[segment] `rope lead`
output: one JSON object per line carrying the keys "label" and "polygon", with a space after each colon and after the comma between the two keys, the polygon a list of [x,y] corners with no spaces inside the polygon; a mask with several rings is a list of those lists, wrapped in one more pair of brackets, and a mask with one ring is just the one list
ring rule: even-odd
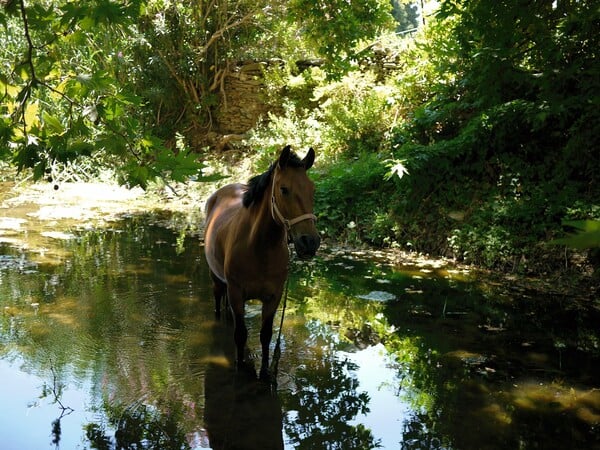
{"label": "rope lead", "polygon": [[283,306],[281,315],[280,326],[278,331],[278,335],[275,348],[273,352],[272,362],[271,364],[270,371],[272,375],[272,382],[275,386],[277,383],[277,378],[278,366],[281,355],[281,338],[282,332],[285,313],[287,305],[288,292],[289,288],[290,271],[292,262],[292,256],[293,254],[288,247],[289,254],[288,265],[288,275],[286,279],[284,292],[283,299]]}

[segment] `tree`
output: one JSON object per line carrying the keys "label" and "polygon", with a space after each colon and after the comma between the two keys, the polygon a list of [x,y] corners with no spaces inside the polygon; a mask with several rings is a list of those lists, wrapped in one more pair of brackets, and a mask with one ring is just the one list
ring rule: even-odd
{"label": "tree", "polygon": [[393,6],[392,14],[397,23],[396,26],[396,32],[398,33],[414,31],[418,26],[418,17],[419,15],[417,3],[409,3],[405,1],[397,0],[392,0],[392,8]]}
{"label": "tree", "polygon": [[92,157],[95,165],[101,163],[119,167],[122,181],[145,186],[149,179],[161,175],[180,180],[199,172],[202,166],[195,161],[195,157],[184,152],[175,153],[166,148],[164,143],[143,126],[136,111],[143,107],[142,99],[134,93],[127,81],[127,66],[119,47],[131,34],[131,28],[138,18],[142,5],[140,1],[118,2],[103,0],[81,3],[47,1],[26,4],[24,0],[10,0],[0,14],[4,30],[2,63],[9,69],[0,76],[0,94],[2,101],[0,112],[0,145],[3,149],[2,159],[9,159],[21,170],[31,167],[36,178],[56,175],[57,167],[84,157]]}
{"label": "tree", "polygon": [[513,0],[501,3],[492,1],[462,2],[443,1],[438,16],[454,37],[447,42],[453,42],[452,55],[441,55],[437,62],[439,69],[453,74],[453,81],[445,92],[448,96],[443,100],[439,97],[430,105],[446,116],[447,136],[455,136],[477,128],[488,141],[482,157],[503,159],[508,163],[507,157],[518,157],[530,164],[537,164],[536,179],[551,179],[560,185],[571,183],[589,194],[591,185],[598,185],[599,161],[595,154],[600,144],[600,115],[600,66],[598,62],[599,34],[594,32],[600,19],[600,13],[594,1],[558,2],[537,1],[534,8],[527,2]]}
{"label": "tree", "polygon": [[345,0],[293,0],[288,4],[290,19],[298,25],[302,36],[310,42],[315,52],[326,59],[325,68],[333,78],[338,78],[349,70],[355,62],[356,45],[362,40],[373,38],[384,29],[392,26],[391,3],[387,0],[361,0],[349,2]]}
{"label": "tree", "polygon": [[283,3],[277,2],[241,0],[231,1],[226,0],[166,2],[152,0],[147,2],[144,14],[140,17],[139,26],[140,39],[130,47],[133,65],[138,67],[138,75],[135,80],[135,90],[146,102],[146,114],[148,121],[164,139],[173,142],[178,131],[183,130],[189,141],[203,141],[193,136],[206,134],[212,126],[214,112],[222,98],[225,79],[228,73],[238,61],[276,56],[278,31],[276,24],[277,19],[281,19]]}
{"label": "tree", "polygon": [[280,56],[294,48],[308,49],[300,41],[316,44],[316,52],[326,57],[332,75],[351,67],[354,48],[361,39],[373,36],[389,19],[389,3],[379,0],[321,2],[285,1],[213,0],[172,2],[168,0],[92,0],[88,2],[7,0],[0,14],[4,42],[0,62],[6,68],[0,76],[0,133],[1,159],[12,161],[20,170],[32,169],[36,178],[56,175],[65,164],[84,161],[116,167],[123,182],[144,186],[157,175],[181,181],[190,177],[202,178],[202,165],[196,152],[189,149],[190,134],[208,132],[212,123],[212,114],[219,101],[225,75],[233,64],[241,59]]}

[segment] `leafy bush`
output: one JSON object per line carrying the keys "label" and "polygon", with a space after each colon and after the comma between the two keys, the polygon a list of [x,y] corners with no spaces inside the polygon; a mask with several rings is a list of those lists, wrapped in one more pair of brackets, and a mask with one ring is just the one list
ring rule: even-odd
{"label": "leafy bush", "polygon": [[387,0],[357,0],[350,2],[343,0],[330,0],[326,2],[316,2],[312,0],[291,0],[287,5],[290,17],[293,21],[299,24],[303,34],[316,50],[317,54],[325,58],[325,63],[328,74],[334,78],[338,78],[351,70],[356,54],[357,44],[363,40],[373,38],[385,28],[390,28],[394,25],[391,13],[392,7],[391,2]]}
{"label": "leafy bush", "polygon": [[511,5],[488,2],[442,2],[442,9],[425,34],[426,40],[405,52],[416,62],[405,61],[407,69],[397,77],[397,95],[406,114],[391,134],[392,158],[403,162],[410,175],[398,183],[404,194],[394,210],[401,232],[399,242],[410,242],[417,250],[448,254],[480,265],[530,271],[540,253],[556,253],[544,243],[562,234],[561,220],[571,216],[572,205],[579,204],[577,219],[595,219],[591,206],[598,203],[600,162],[596,155],[598,146],[598,61],[593,61],[592,43],[598,38],[583,34],[598,17],[597,7],[593,12],[592,2],[581,2],[535,12],[518,9],[517,1]]}
{"label": "leafy bush", "polygon": [[316,171],[316,186],[315,209],[319,220],[318,227],[327,237],[340,241],[355,244],[363,242],[379,246],[390,245],[395,241],[397,232],[395,220],[389,206],[390,198],[396,194],[393,184],[382,182],[386,169],[379,156],[371,153],[351,161],[347,160],[330,165],[324,170]]}
{"label": "leafy bush", "polygon": [[290,143],[300,154],[308,143],[317,149],[316,174],[317,193],[315,209],[319,217],[319,228],[329,237],[355,243],[365,242],[377,246],[394,244],[398,233],[393,207],[389,205],[390,197],[397,194],[393,182],[385,182],[384,177],[388,171],[385,155],[389,153],[389,133],[396,116],[395,112],[398,105],[395,96],[396,91],[390,86],[376,82],[376,76],[369,72],[353,72],[334,82],[328,81],[320,69],[314,68],[296,76],[288,72],[271,73],[268,77],[271,95],[286,95],[282,115],[271,114],[268,123],[253,131],[246,144],[259,150],[258,166],[261,170],[274,158],[282,143]]}
{"label": "leafy bush", "polygon": [[362,154],[381,150],[385,143],[385,137],[393,122],[396,100],[394,96],[395,92],[391,87],[377,83],[374,75],[369,72],[352,72],[344,77],[341,81],[328,84],[315,90],[315,98],[321,103],[316,113],[319,121],[325,124],[322,137],[326,150],[331,155],[343,153],[346,158],[358,157]]}
{"label": "leafy bush", "polygon": [[[330,238],[381,245],[401,245],[415,250],[451,256],[491,268],[524,271],[546,269],[545,264],[564,263],[564,255],[547,243],[563,235],[562,220],[598,220],[600,160],[598,156],[600,129],[597,48],[598,34],[589,34],[599,14],[592,2],[565,3],[539,10],[522,9],[519,2],[449,2],[444,2],[436,18],[431,18],[414,45],[405,46],[399,54],[401,70],[383,82],[369,74],[352,73],[331,84],[325,77],[299,76],[287,92],[294,94],[284,113],[263,130],[263,136],[274,136],[280,141],[307,139],[327,156],[317,161],[324,165],[317,174],[317,206],[321,227]],[[388,172],[391,167],[401,168],[402,179]]]}
{"label": "leafy bush", "polygon": [[192,175],[201,176],[202,165],[197,162],[195,157],[184,152],[173,153],[145,122],[146,115],[139,113],[145,102],[131,86],[137,74],[127,53],[129,41],[138,39],[134,25],[140,17],[140,6],[138,2],[119,4],[112,2],[14,2],[0,10],[0,19],[6,51],[0,57],[0,62],[6,70],[0,74],[0,94],[2,98],[0,109],[0,158],[12,161],[19,170],[32,169],[35,179],[50,176],[54,166],[90,159],[117,169],[123,182],[145,186],[149,180],[164,174],[182,181]]}
{"label": "leafy bush", "polygon": [[284,97],[274,101],[283,103],[282,114],[270,114],[268,123],[254,130],[247,143],[254,148],[279,146],[282,142],[288,143],[297,148],[304,146],[307,141],[318,148],[320,161],[332,161],[339,157],[348,159],[358,157],[364,153],[376,152],[384,149],[388,142],[387,135],[393,123],[397,106],[395,91],[392,87],[376,83],[373,73],[352,72],[336,82],[328,82],[320,69],[314,68],[298,76],[294,76],[289,73],[277,76],[272,73],[268,78],[270,82],[269,89],[272,97],[279,95]]}
{"label": "leafy bush", "polygon": [[173,2],[157,0],[121,2],[103,1],[76,2],[43,0],[35,2],[7,1],[0,10],[0,29],[4,50],[0,56],[0,98],[0,158],[12,161],[21,169],[32,169],[36,178],[45,177],[49,166],[92,156],[97,160],[118,168],[122,181],[144,186],[156,176],[202,179],[202,165],[189,143],[205,142],[227,73],[237,62],[250,59],[299,56],[302,51],[317,50],[308,57],[323,56],[330,71],[327,75],[340,78],[353,63],[352,56],[359,41],[372,36],[384,26],[391,25],[390,2],[385,0],[336,1],[318,5],[300,0],[292,2],[259,0],[220,0],[208,2]]}

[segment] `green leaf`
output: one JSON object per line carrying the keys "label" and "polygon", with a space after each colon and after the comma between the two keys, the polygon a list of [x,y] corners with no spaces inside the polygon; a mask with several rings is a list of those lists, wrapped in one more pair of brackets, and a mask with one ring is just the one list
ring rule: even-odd
{"label": "green leaf", "polygon": [[69,151],[74,154],[78,156],[82,155],[85,156],[90,156],[95,148],[93,144],[89,142],[81,140],[77,140],[72,143],[68,146]]}
{"label": "green leaf", "polygon": [[575,229],[576,233],[569,236],[551,241],[550,243],[564,245],[574,248],[581,249],[596,248],[600,247],[600,221],[596,220],[581,220],[579,221],[563,221],[563,226],[567,226]]}
{"label": "green leaf", "polygon": [[43,121],[47,128],[55,134],[63,134],[65,130],[60,120],[56,117],[52,115],[45,111],[42,113]]}
{"label": "green leaf", "polygon": [[115,155],[121,157],[125,156],[127,152],[127,142],[125,138],[117,134],[111,133],[101,133],[96,140],[96,144],[97,148],[105,150],[108,154]]}
{"label": "green leaf", "polygon": [[163,147],[157,157],[154,167],[157,172],[168,174],[174,181],[186,181],[189,177],[198,176],[201,172],[202,164],[197,161],[197,155],[191,153],[187,154],[184,152],[174,153],[169,149]]}
{"label": "green leaf", "polygon": [[128,181],[133,185],[138,185],[145,189],[151,176],[150,171],[146,166],[141,165],[137,165],[133,162],[124,168],[126,172]]}
{"label": "green leaf", "polygon": [[7,144],[13,139],[13,123],[9,117],[0,117],[0,159],[3,159],[4,156],[10,154],[10,152]]}

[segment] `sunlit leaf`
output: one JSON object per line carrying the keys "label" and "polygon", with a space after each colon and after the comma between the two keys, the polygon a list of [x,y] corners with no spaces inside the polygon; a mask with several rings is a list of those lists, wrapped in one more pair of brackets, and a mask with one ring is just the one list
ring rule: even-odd
{"label": "sunlit leaf", "polygon": [[12,97],[16,97],[19,93],[21,89],[19,86],[8,84],[6,84],[3,89],[5,89],[7,94]]}
{"label": "sunlit leaf", "polygon": [[28,103],[25,109],[24,118],[28,128],[32,128],[34,126],[39,124],[39,119],[38,115],[39,107],[39,102],[34,102]]}
{"label": "sunlit leaf", "polygon": [[392,179],[396,175],[400,179],[402,179],[404,175],[409,175],[409,173],[405,165],[404,166],[405,160],[400,160],[390,159],[384,162],[389,170],[385,175],[385,179],[388,180]]}
{"label": "sunlit leaf", "polygon": [[58,118],[52,115],[45,111],[44,111],[42,115],[45,125],[52,131],[56,134],[62,134],[65,130],[62,124]]}
{"label": "sunlit leaf", "polygon": [[570,227],[576,230],[575,234],[552,241],[553,244],[560,244],[579,249],[595,248],[600,247],[600,221],[596,220],[582,220],[578,221],[564,221],[562,225]]}
{"label": "sunlit leaf", "polygon": [[30,77],[30,74],[28,70],[28,67],[24,65],[20,65],[22,66],[18,67],[18,72],[20,77],[23,81],[27,81]]}
{"label": "sunlit leaf", "polygon": [[64,78],[59,84],[54,87],[54,90],[58,92],[52,92],[51,95],[58,97],[60,97],[59,93],[61,94],[65,92],[65,88],[70,79],[71,78]]}
{"label": "sunlit leaf", "polygon": [[202,178],[201,170],[203,166],[201,162],[199,162],[196,154],[183,152],[176,154],[161,144],[159,153],[153,166],[158,173],[162,173],[177,181],[185,181],[191,177],[198,179]]}
{"label": "sunlit leaf", "polygon": [[79,26],[80,26],[82,30],[87,31],[91,30],[94,27],[95,23],[93,18],[89,16],[84,16],[79,22]]}
{"label": "sunlit leaf", "polygon": [[70,43],[74,45],[83,45],[85,44],[87,40],[86,35],[83,30],[78,30],[72,33],[71,33],[65,37],[65,42]]}

